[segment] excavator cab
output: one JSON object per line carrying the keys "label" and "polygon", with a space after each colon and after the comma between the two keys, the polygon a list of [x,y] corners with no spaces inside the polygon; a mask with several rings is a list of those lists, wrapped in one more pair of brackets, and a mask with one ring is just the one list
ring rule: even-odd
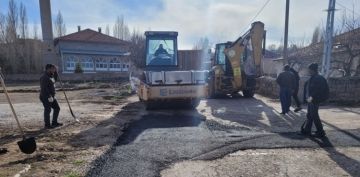
{"label": "excavator cab", "polygon": [[228,57],[226,56],[225,52],[224,52],[226,48],[228,48],[231,44],[231,42],[226,42],[228,43],[222,43],[216,44],[215,53],[215,59],[214,64],[219,66],[221,67],[223,71],[225,76],[232,76],[233,73],[232,70],[231,64]]}

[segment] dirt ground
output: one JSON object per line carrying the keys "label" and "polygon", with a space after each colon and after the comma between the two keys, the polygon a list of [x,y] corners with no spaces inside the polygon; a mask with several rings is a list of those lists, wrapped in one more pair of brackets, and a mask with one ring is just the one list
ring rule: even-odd
{"label": "dirt ground", "polygon": [[[57,96],[61,109],[59,118],[59,122],[64,123],[64,126],[55,129],[47,130],[43,129],[43,108],[37,93],[39,88],[35,83],[24,86],[10,85],[9,88],[11,98],[18,116],[27,136],[36,136],[37,150],[34,154],[28,155],[21,153],[16,142],[21,140],[21,136],[8,104],[3,93],[0,93],[0,148],[7,148],[8,152],[0,156],[0,177],[11,176],[66,176],[70,177],[83,176],[88,169],[91,162],[111,147],[111,146],[122,133],[122,130],[132,118],[137,116],[130,116],[137,113],[137,106],[142,106],[136,104],[131,107],[127,106],[128,103],[137,102],[136,97],[129,98],[128,88],[127,84],[113,83],[66,84],[67,94],[70,100],[75,115],[80,119],[80,123],[75,122],[70,113],[62,92],[58,91]],[[121,115],[118,113],[126,107],[126,115],[122,111]]]}

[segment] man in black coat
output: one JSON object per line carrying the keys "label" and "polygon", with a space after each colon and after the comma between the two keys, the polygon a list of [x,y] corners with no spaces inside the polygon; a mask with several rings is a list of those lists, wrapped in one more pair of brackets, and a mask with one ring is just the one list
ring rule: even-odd
{"label": "man in black coat", "polygon": [[307,115],[307,120],[306,120],[301,128],[301,134],[306,135],[311,135],[312,125],[314,123],[316,127],[317,131],[316,130],[315,136],[319,137],[323,137],[326,136],[325,132],[318,113],[319,105],[321,103],[327,100],[329,96],[329,88],[327,82],[325,78],[318,74],[318,65],[315,63],[313,63],[308,66],[311,77],[305,84],[304,89],[304,101],[308,102]]}
{"label": "man in black coat", "polygon": [[[57,121],[60,110],[60,109],[59,105],[55,96],[56,92],[55,91],[55,82],[57,81],[57,77],[58,75],[56,66],[51,64],[47,64],[45,68],[46,71],[44,73],[41,77],[40,80],[40,89],[41,87],[40,94],[40,99],[44,107],[44,115],[45,129],[49,129],[64,125]],[[53,109],[53,115],[52,124],[50,124],[50,117],[51,109]]]}
{"label": "man in black coat", "polygon": [[293,68],[290,68],[290,72],[294,75],[295,78],[294,87],[292,94],[292,98],[293,98],[295,102],[297,107],[295,108],[294,112],[297,112],[301,110],[301,104],[298,98],[299,83],[300,79],[298,72]]}
{"label": "man in black coat", "polygon": [[291,95],[293,91],[295,79],[295,77],[290,71],[290,67],[289,65],[285,65],[284,67],[284,71],[281,73],[279,75],[276,80],[278,84],[280,87],[280,99],[282,110],[281,114],[285,114],[289,112],[290,111],[291,101]]}

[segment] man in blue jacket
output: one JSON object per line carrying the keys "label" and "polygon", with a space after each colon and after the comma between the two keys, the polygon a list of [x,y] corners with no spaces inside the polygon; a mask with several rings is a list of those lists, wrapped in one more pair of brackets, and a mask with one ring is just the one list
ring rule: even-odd
{"label": "man in blue jacket", "polygon": [[[40,99],[44,107],[44,115],[45,129],[49,129],[64,125],[57,121],[60,110],[60,108],[55,96],[56,92],[55,91],[55,82],[57,81],[58,75],[56,66],[51,64],[47,64],[45,68],[45,72],[43,74],[40,79],[40,89],[41,87],[40,94]],[[52,124],[50,124],[50,117],[51,109],[53,109],[53,115]]]}
{"label": "man in blue jacket", "polygon": [[329,88],[326,79],[322,76],[318,74],[318,65],[315,63],[313,63],[309,65],[308,69],[311,76],[309,80],[305,83],[304,90],[304,101],[308,102],[307,115],[307,120],[306,120],[301,128],[301,134],[306,135],[311,135],[312,124],[314,123],[316,127],[317,130],[314,136],[319,137],[325,137],[326,135],[321,122],[318,111],[319,107],[319,104],[327,100],[329,96]]}

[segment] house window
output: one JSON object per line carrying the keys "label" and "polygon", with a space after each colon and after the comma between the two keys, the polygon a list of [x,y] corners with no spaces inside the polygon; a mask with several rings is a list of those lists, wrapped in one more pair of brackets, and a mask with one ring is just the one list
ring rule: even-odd
{"label": "house window", "polygon": [[123,64],[122,72],[123,71],[128,71],[129,69],[128,70],[129,66],[128,64]]}
{"label": "house window", "polygon": [[98,59],[96,59],[95,64],[96,70],[99,71],[107,71],[108,69],[108,63],[106,59],[100,58]]}
{"label": "house window", "polygon": [[109,70],[112,71],[121,71],[121,65],[120,61],[116,58],[114,58],[110,60],[109,66]]}
{"label": "house window", "polygon": [[94,64],[92,59],[90,58],[86,58],[82,60],[81,63],[82,69],[85,71],[93,71],[94,69]]}
{"label": "house window", "polygon": [[76,65],[76,61],[74,57],[73,56],[69,56],[66,60],[65,64],[66,68],[65,69],[69,71],[71,71],[75,70]]}

